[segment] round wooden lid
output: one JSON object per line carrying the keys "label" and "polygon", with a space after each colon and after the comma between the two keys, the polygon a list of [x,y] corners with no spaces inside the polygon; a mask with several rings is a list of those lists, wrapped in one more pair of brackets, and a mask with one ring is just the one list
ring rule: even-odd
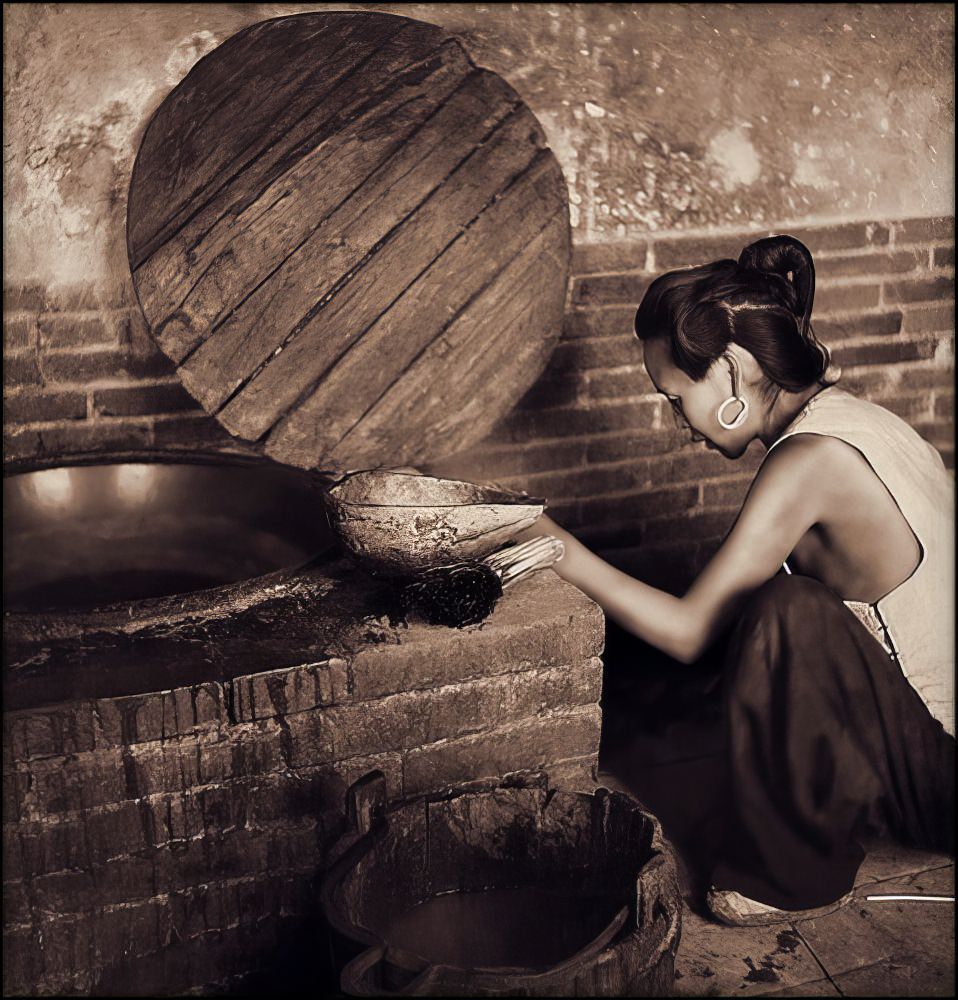
{"label": "round wooden lid", "polygon": [[566,185],[539,123],[514,90],[496,74],[475,66],[459,41],[436,26],[374,11],[301,14],[264,21],[239,32],[197,63],[149,121],[134,167],[128,207],[128,251],[136,292],[156,342],[176,364],[184,385],[233,435],[261,444],[279,462],[307,468],[347,469],[424,462],[459,450],[482,438],[540,374],[560,332],[569,271],[570,239]]}

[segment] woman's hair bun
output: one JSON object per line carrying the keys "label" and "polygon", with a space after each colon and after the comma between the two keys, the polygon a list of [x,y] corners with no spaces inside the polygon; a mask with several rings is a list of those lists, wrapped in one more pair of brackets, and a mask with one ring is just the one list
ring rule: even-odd
{"label": "woman's hair bun", "polygon": [[647,289],[635,315],[635,333],[644,341],[662,337],[669,343],[674,364],[693,381],[700,381],[733,341],[750,352],[762,368],[770,392],[781,390],[797,392],[829,378],[829,352],[816,338],[810,322],[816,275],[810,252],[798,239],[784,235],[757,240],[743,250],[738,260],[723,259],[689,268],[682,268],[659,275]]}
{"label": "woman's hair bun", "polygon": [[[793,286],[796,296],[795,315],[799,322],[799,329],[804,337],[808,337],[815,287],[815,273],[812,255],[805,245],[792,236],[780,235],[761,239],[747,246],[740,255],[738,262],[739,266],[778,276]],[[788,277],[790,271],[793,276],[790,282]]]}

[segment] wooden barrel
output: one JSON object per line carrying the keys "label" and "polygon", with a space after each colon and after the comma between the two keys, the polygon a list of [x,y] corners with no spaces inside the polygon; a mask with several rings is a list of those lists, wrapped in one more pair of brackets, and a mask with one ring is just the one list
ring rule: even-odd
{"label": "wooden barrel", "polygon": [[566,184],[539,124],[516,92],[496,74],[476,66],[459,41],[436,26],[379,12],[306,13],[264,21],[241,31],[202,59],[162,103],[147,127],[133,170],[128,207],[128,251],[136,292],[154,337],[196,399],[235,436],[262,444],[267,455],[309,469],[414,464],[459,450],[480,439],[538,377],[559,335],[568,282],[570,238]]}

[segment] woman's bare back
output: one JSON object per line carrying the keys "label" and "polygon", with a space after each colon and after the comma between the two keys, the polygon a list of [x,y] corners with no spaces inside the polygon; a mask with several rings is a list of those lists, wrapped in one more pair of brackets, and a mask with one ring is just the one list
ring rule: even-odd
{"label": "woman's bare back", "polygon": [[844,600],[876,602],[910,577],[921,560],[921,547],[891,494],[860,452],[840,439],[821,435],[799,434],[805,447],[814,447],[820,462],[820,474],[807,488],[822,491],[826,515],[802,537],[789,558],[789,567],[824,583]]}

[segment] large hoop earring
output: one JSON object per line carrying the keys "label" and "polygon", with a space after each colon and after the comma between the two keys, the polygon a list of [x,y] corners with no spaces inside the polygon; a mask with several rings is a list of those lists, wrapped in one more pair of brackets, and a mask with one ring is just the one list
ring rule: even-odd
{"label": "large hoop earring", "polygon": [[[716,416],[718,422],[723,429],[728,430],[732,430],[737,428],[743,424],[747,416],[749,407],[747,400],[743,397],[732,395],[724,401],[718,409]],[[731,422],[727,422],[724,418],[724,412],[728,405],[734,403],[741,404],[741,410]]]}

